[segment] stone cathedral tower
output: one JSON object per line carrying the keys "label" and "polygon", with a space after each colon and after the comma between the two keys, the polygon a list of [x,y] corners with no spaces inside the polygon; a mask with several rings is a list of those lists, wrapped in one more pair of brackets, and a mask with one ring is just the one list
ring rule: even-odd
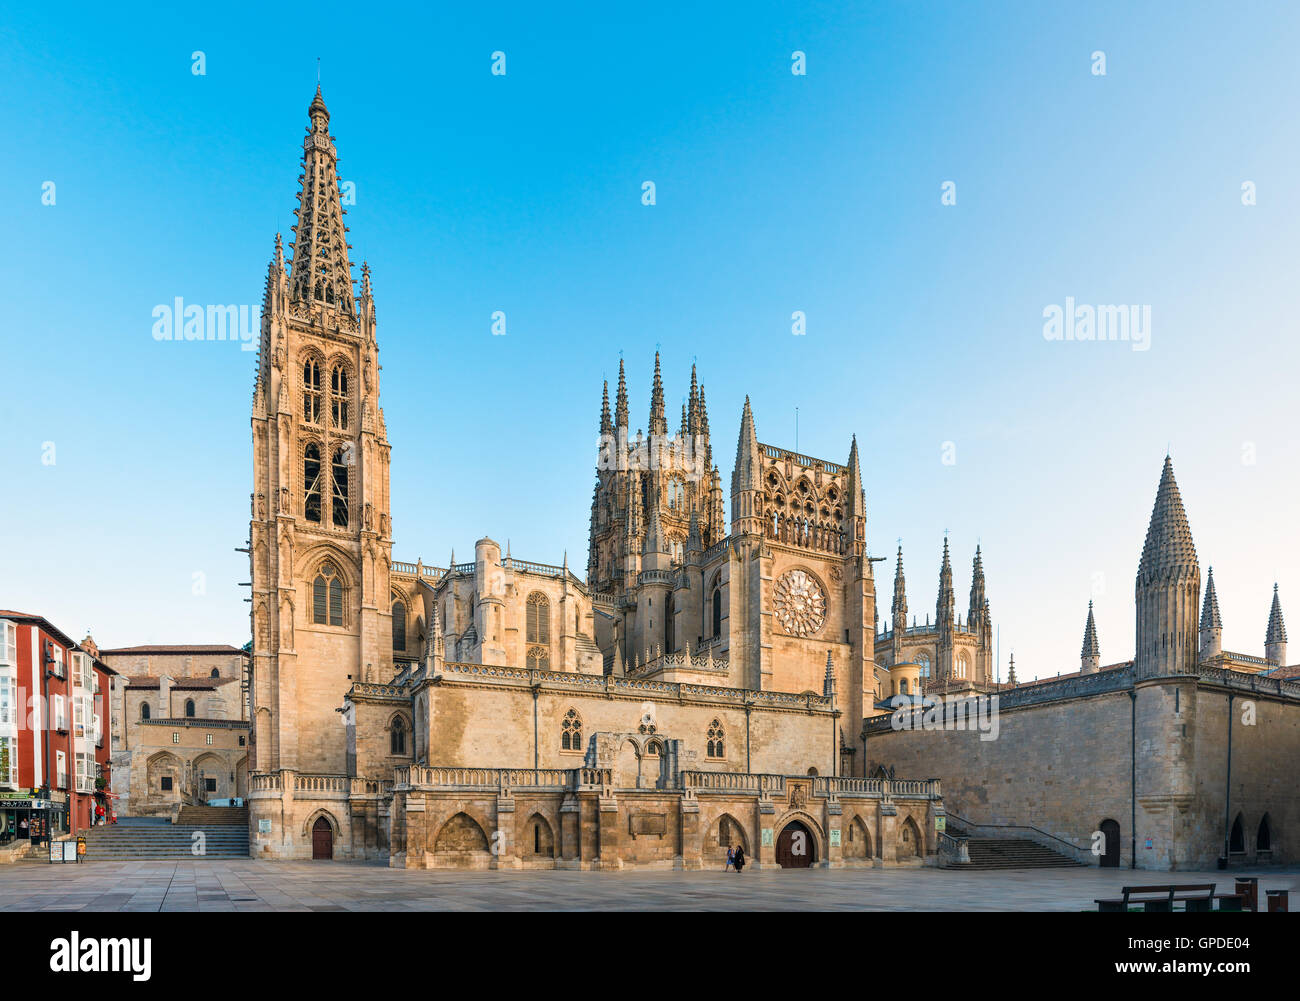
{"label": "stone cathedral tower", "polygon": [[251,561],[255,767],[260,773],[283,769],[336,774],[347,772],[342,726],[336,711],[352,681],[389,680],[393,652],[378,640],[391,632],[389,473],[390,450],[379,400],[379,376],[374,307],[368,266],[362,265],[360,294],[355,293],[337,174],[338,161],[327,110],[318,88],[309,110],[310,122],[304,142],[292,261],[287,268],[279,234],[268,272],[262,314],[260,351],[252,405],[254,484],[249,542]]}

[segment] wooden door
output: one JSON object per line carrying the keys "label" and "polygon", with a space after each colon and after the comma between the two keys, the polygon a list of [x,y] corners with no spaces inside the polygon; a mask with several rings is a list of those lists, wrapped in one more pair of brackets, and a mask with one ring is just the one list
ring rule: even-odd
{"label": "wooden door", "polygon": [[1100,830],[1104,838],[1104,853],[1100,860],[1100,867],[1116,868],[1120,867],[1120,831],[1119,824],[1113,820],[1104,820],[1100,826]]}
{"label": "wooden door", "polygon": [[312,830],[312,843],[313,849],[312,856],[313,860],[332,860],[332,829],[328,821],[323,816],[316,820]]}
{"label": "wooden door", "polygon": [[776,843],[776,862],[783,868],[806,868],[811,866],[815,859],[815,844],[811,832],[801,822],[793,821],[781,831]]}

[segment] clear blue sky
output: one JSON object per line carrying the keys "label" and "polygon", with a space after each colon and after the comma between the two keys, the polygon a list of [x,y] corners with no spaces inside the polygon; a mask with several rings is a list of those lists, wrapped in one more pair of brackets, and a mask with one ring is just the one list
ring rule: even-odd
{"label": "clear blue sky", "polygon": [[[1292,616],[1300,616],[1295,415],[1300,15],[1293,4],[891,4],[795,5],[777,2],[561,12],[527,3],[453,12],[344,5],[233,5],[137,14],[104,5],[6,6],[0,21],[0,273],[4,287],[0,605],[43,613],[75,636],[90,628],[101,644],[247,641],[246,539],[251,469],[249,411],[255,356],[227,343],[157,343],[151,336],[155,304],[259,303],[275,232],[291,226],[301,143],[319,60],[344,178],[357,185],[349,219],[355,264],[370,261],[377,300],[384,404],[392,447],[396,558],[441,563],[488,533],[527,558],[584,568],[602,378],[628,362],[634,427],[646,423],[653,351],[662,348],[671,421],[697,359],[726,484],[744,395],[752,397],[760,440],[792,448],[799,407],[799,451],[843,462],[854,432],[862,449],[872,552],[890,556],[903,537],[912,610],[933,610],[943,532],[949,530],[963,610],[974,544],[982,541],[1003,662],[1014,647],[1022,678],[1076,669],[1088,598],[1095,597],[1104,662],[1133,655],[1133,577],[1166,448],[1171,449],[1203,567],[1214,564],[1229,649],[1260,654],[1274,579]],[[1150,305],[1152,347],[1044,340],[1043,308],[1066,301]],[[880,566],[878,589],[887,607],[893,558]],[[490,336],[492,311],[507,312],[508,336]],[[807,336],[790,334],[792,311],[807,314]],[[790,73],[792,51],[806,52],[807,76]],[[656,182],[657,205],[641,205],[642,181]],[[506,76],[490,74],[495,50],[506,52]],[[956,183],[957,205],[941,205],[943,182]],[[1242,206],[1244,181],[1256,184],[1257,205]],[[1106,76],[1092,74],[1095,50],[1106,52]],[[206,75],[191,73],[193,51],[205,53]]]}

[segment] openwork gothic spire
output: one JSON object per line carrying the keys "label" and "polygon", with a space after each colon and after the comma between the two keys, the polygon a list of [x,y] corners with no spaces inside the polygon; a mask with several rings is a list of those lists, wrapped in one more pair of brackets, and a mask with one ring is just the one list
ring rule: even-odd
{"label": "openwork gothic spire", "polygon": [[353,282],[346,235],[337,174],[337,155],[333,139],[329,132],[329,114],[318,88],[309,110],[310,123],[305,137],[297,219],[289,286],[290,303],[302,315],[350,326],[355,324]]}

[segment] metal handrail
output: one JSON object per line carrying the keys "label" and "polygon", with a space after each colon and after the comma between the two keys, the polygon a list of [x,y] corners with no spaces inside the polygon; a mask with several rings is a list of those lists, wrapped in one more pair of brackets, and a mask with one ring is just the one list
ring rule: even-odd
{"label": "metal handrail", "polygon": [[1069,847],[1073,852],[1085,852],[1091,849],[1079,846],[1065,839],[1030,825],[984,824],[972,822],[954,813],[950,809],[946,809],[946,815],[949,820],[956,821],[958,825],[968,830],[975,828],[987,828],[1001,830],[1018,830],[1033,831],[1045,837]]}

